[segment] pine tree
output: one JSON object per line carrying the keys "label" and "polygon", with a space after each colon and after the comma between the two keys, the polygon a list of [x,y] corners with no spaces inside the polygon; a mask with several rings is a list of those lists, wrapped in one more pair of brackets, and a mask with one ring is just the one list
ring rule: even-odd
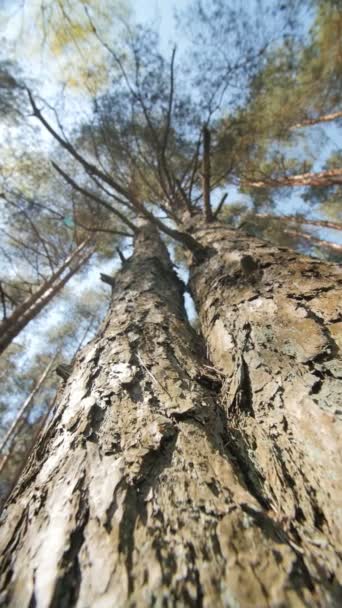
{"label": "pine tree", "polygon": [[[156,49],[154,34],[142,30],[128,45],[127,56],[110,49],[117,76],[113,89],[94,102],[94,118],[71,139],[47,117],[32,91],[28,90],[32,112],[68,156],[52,160],[67,188],[104,214],[101,229],[106,230],[106,218],[112,218],[134,238],[134,250],[115,277],[103,275],[113,290],[109,312],[95,338],[78,353],[54,412],[5,507],[0,537],[3,559],[0,567],[2,604],[9,607],[106,606],[316,606],[338,605],[341,600],[339,496],[340,407],[336,404],[341,373],[340,268],[263,241],[219,221],[226,199],[213,206],[214,189],[224,182],[216,166],[215,126],[204,120],[201,105],[179,90],[175,49],[168,64]],[[178,277],[161,236],[179,245],[190,268],[190,288],[199,313],[200,333],[196,333],[187,320],[183,299],[185,287]]]}
{"label": "pine tree", "polygon": [[38,289],[29,296],[21,303],[16,306],[10,316],[5,318],[0,325],[0,354],[4,351],[27,325],[31,321],[35,318],[66,284],[75,274],[88,260],[92,253],[92,250],[86,247],[90,244],[89,240],[81,243],[64,262],[49,278],[40,285]]}

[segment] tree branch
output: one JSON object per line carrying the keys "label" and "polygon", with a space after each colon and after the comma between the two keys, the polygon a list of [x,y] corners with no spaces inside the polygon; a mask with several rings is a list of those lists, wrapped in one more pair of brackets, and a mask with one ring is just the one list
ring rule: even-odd
{"label": "tree branch", "polygon": [[172,53],[170,65],[170,88],[167,113],[165,131],[164,138],[162,146],[162,153],[165,154],[167,147],[169,134],[171,126],[172,110],[173,106],[174,86],[174,66],[176,50],[176,46],[174,46]]}
{"label": "tree branch", "polygon": [[217,208],[213,214],[213,219],[216,219],[218,216],[228,196],[228,193],[225,193],[222,197],[219,204]]}
{"label": "tree branch", "polygon": [[2,284],[0,281],[0,294],[3,311],[3,320],[6,320],[7,318],[6,298],[6,295],[3,289]]}
{"label": "tree branch", "polygon": [[322,115],[312,119],[305,119],[300,122],[295,124],[291,126],[290,130],[294,130],[295,129],[304,127],[314,125],[321,123],[328,122],[335,120],[342,117],[342,111],[338,111],[333,113]]}
{"label": "tree branch", "polygon": [[342,252],[342,245],[336,243],[321,239],[310,234],[295,230],[285,229],[284,232],[290,236],[297,238],[302,238],[320,247],[331,249],[338,252]]}
{"label": "tree branch", "polygon": [[247,179],[241,180],[241,184],[249,187],[258,188],[289,186],[311,186],[322,187],[334,185],[342,185],[342,168],[337,168],[314,173],[305,173],[297,175],[287,176],[276,178],[268,178],[261,180],[253,180]]}
{"label": "tree branch", "polygon": [[96,202],[108,210],[115,215],[133,231],[133,234],[137,232],[136,226],[123,214],[101,198],[82,187],[72,178],[67,174],[52,160],[52,164],[55,169],[64,179],[68,183],[76,190],[88,198]]}
{"label": "tree branch", "polygon": [[206,253],[206,249],[187,232],[181,232],[175,229],[171,228],[162,222],[159,218],[155,216],[143,205],[137,202],[136,205],[137,210],[147,219],[155,225],[165,234],[166,234],[178,242],[182,244],[193,253],[195,257],[199,260],[203,258]]}
{"label": "tree branch", "polygon": [[213,221],[213,216],[211,207],[210,194],[210,181],[211,177],[210,170],[210,141],[211,137],[210,132],[206,125],[204,125],[202,130],[203,142],[203,149],[202,172],[202,186],[204,206],[204,212],[205,218],[208,223]]}
{"label": "tree branch", "polygon": [[267,219],[280,221],[285,222],[293,222],[305,224],[337,230],[342,230],[342,223],[325,220],[316,220],[308,219],[304,217],[295,215],[283,216],[276,216],[269,214],[262,214],[258,213],[253,215],[252,218],[255,217],[262,219]]}
{"label": "tree branch", "polygon": [[68,151],[70,155],[74,157],[90,175],[97,177],[109,185],[122,196],[123,196],[129,200],[129,192],[117,182],[94,165],[86,160],[83,156],[78,153],[74,146],[61,137],[43,116],[36,104],[31,92],[28,88],[27,91],[33,112],[33,115],[39,119],[39,120],[47,130],[62,147]]}

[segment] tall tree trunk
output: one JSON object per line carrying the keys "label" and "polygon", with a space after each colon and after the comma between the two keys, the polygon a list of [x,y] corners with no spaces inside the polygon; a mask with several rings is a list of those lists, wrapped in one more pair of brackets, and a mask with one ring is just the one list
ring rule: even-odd
{"label": "tall tree trunk", "polygon": [[1,574],[2,606],[25,608],[79,608],[191,606],[216,607],[323,606],[326,590],[315,586],[305,565],[301,551],[282,522],[268,513],[245,474],[246,467],[236,455],[225,414],[217,398],[219,383],[207,365],[198,337],[187,323],[183,306],[183,287],[173,271],[166,249],[152,227],[143,227],[136,238],[134,255],[117,275],[111,308],[97,337],[79,354],[54,417],[37,447],[5,509],[0,539],[2,554]]}
{"label": "tall tree trunk", "polygon": [[208,356],[223,378],[222,399],[226,409],[228,434],[231,439],[231,449],[242,471],[248,488],[273,522],[278,522],[296,547],[304,562],[313,589],[325,599],[312,601],[308,605],[338,606],[342,603],[341,585],[342,576],[340,559],[342,520],[341,420],[342,408],[340,379],[342,375],[341,355],[342,339],[341,307],[342,293],[342,274],[338,267],[297,254],[285,248],[278,248],[217,223],[207,227],[198,227],[191,234],[209,249],[207,260],[191,268],[191,287],[199,312],[201,328],[208,346]]}
{"label": "tall tree trunk", "polygon": [[[24,402],[4,436],[0,442],[0,456],[4,456],[0,464],[0,474],[7,460],[9,453],[10,447],[24,419],[29,413],[34,401],[34,399],[45,381],[53,364],[56,359],[56,354],[48,364],[29,395]],[[6,447],[7,455],[3,454]],[[9,449],[7,446],[8,442],[10,444]]]}
{"label": "tall tree trunk", "polygon": [[86,251],[86,247],[89,245],[90,240],[86,240],[73,251],[53,275],[40,286],[37,291],[30,296],[22,303],[18,305],[9,317],[3,320],[0,324],[0,353],[1,355],[4,351],[26,326],[29,322],[35,318],[64,286],[80,269],[89,259],[94,251]]}

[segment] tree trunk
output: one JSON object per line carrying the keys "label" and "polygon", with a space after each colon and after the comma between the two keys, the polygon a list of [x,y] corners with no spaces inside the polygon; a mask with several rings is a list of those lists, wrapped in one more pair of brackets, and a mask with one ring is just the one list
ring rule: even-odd
{"label": "tree trunk", "polygon": [[[190,285],[199,311],[201,328],[208,347],[208,355],[223,377],[222,400],[226,407],[227,427],[232,452],[243,473],[246,485],[272,522],[280,526],[303,560],[313,593],[308,605],[342,606],[340,559],[342,522],[341,437],[341,419],[342,409],[340,379],[342,375],[341,357],[342,331],[341,315],[342,275],[338,267],[297,254],[285,248],[278,248],[217,223],[207,227],[197,227],[191,234],[210,249],[205,262],[192,266]],[[280,605],[269,597],[270,606]]]}
{"label": "tree trunk", "polygon": [[90,258],[93,252],[85,252],[85,248],[89,244],[90,240],[86,240],[77,249],[72,252],[56,272],[46,281],[30,296],[22,303],[17,306],[9,317],[0,323],[0,356],[4,351],[26,326],[32,320],[41,312],[53,298]]}
{"label": "tree trunk", "polygon": [[[56,354],[48,364],[29,395],[18,412],[4,436],[0,441],[0,457],[3,456],[0,465],[0,474],[5,464],[8,456],[10,452],[10,448],[24,418],[27,417],[34,403],[34,399],[45,381],[53,364],[56,359]],[[7,454],[3,454],[6,447]],[[10,444],[9,449],[7,446],[8,442]]]}
{"label": "tree trunk", "polygon": [[218,400],[219,381],[208,366],[198,337],[187,322],[183,306],[183,287],[173,270],[165,247],[158,238],[154,228],[144,226],[136,238],[134,255],[117,275],[111,308],[97,337],[80,352],[55,414],[6,506],[0,537],[3,558],[1,568],[2,606],[26,608],[82,608],[192,606],[208,608],[218,607],[323,606],[326,590],[315,587],[302,556],[302,552],[282,521],[271,516],[245,473],[246,466],[237,455],[225,413]]}

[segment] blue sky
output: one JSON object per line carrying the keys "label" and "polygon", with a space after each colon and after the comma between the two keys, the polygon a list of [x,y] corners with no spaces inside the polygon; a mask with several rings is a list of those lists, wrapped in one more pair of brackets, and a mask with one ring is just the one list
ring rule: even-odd
{"label": "blue sky", "polygon": [[173,16],[175,10],[184,10],[189,4],[189,0],[131,0],[131,4],[137,20],[141,22],[149,22],[153,21],[159,25],[161,37],[163,44],[166,45],[170,39],[175,37],[175,26]]}

